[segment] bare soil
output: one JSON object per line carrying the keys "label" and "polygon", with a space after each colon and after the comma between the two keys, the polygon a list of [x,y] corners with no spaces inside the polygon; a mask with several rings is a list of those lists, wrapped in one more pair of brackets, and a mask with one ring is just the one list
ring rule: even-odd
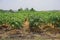
{"label": "bare soil", "polygon": [[[57,27],[53,28],[47,26],[47,28],[44,28],[43,31],[37,28],[33,30],[35,31],[29,30],[31,31],[26,31],[26,29],[23,30],[21,29],[9,29],[11,28],[7,25],[6,27],[6,25],[2,25],[0,28],[0,40],[60,40],[60,28],[55,28]],[[28,26],[26,27],[28,27],[27,30],[29,27],[28,28],[29,24],[28,23]],[[25,25],[24,26],[25,28]],[[24,30],[25,30],[25,31],[24,32]]]}
{"label": "bare soil", "polygon": [[55,34],[52,34],[48,32],[39,33],[41,34],[31,32],[29,33],[24,33],[19,29],[13,29],[15,30],[6,31],[8,32],[0,31],[1,32],[0,35],[0,39],[3,40],[1,39],[9,40],[7,39],[11,40],[15,39],[13,40],[38,40],[36,39],[41,40],[39,39],[43,40],[45,39],[48,40],[46,39],[50,40],[49,39],[53,40],[60,39],[60,34],[59,33]]}

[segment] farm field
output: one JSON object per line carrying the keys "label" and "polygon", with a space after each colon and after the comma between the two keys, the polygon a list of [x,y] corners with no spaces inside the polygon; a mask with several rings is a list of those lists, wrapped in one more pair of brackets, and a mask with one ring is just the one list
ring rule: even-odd
{"label": "farm field", "polygon": [[12,40],[14,39],[15,40],[60,40],[60,11],[19,11],[13,12],[9,11],[11,12],[7,11],[1,11],[0,9],[0,36],[1,40],[9,40],[7,39]]}

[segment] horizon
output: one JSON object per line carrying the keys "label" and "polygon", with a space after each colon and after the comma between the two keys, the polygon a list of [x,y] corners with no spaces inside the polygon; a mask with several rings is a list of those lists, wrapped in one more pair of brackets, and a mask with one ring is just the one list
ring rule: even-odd
{"label": "horizon", "polygon": [[25,9],[26,8],[30,8],[28,9],[33,8],[38,11],[42,11],[53,10],[60,10],[60,6],[59,3],[60,5],[60,0],[0,0],[0,9],[7,10],[12,9],[13,10],[17,10],[21,8]]}

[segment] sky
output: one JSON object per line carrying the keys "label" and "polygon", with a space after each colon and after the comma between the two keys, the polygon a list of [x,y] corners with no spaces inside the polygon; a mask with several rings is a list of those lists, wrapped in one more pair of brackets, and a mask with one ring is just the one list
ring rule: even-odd
{"label": "sky", "polygon": [[29,8],[34,8],[36,10],[60,10],[60,0],[0,0],[0,9],[8,10],[11,9],[16,10],[20,8],[24,8],[23,9],[27,8],[31,9]]}

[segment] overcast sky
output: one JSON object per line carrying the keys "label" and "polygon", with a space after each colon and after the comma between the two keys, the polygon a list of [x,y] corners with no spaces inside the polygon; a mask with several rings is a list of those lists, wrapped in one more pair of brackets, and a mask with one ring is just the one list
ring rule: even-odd
{"label": "overcast sky", "polygon": [[0,9],[2,9],[6,10],[11,9],[16,10],[20,8],[33,8],[37,10],[60,10],[60,0],[0,0]]}

